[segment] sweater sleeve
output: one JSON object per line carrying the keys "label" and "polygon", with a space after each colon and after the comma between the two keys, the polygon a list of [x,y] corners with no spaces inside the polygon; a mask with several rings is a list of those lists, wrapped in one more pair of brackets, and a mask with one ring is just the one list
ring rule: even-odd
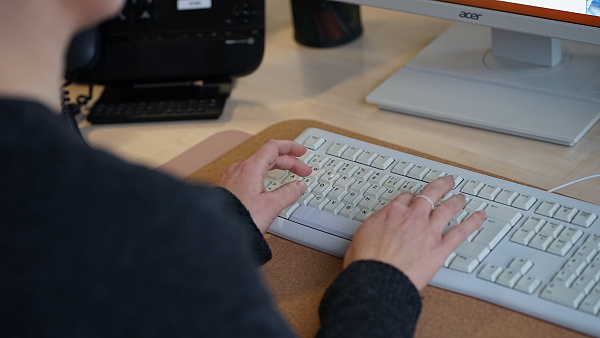
{"label": "sweater sleeve", "polygon": [[421,309],[421,300],[418,292],[410,280],[399,270],[392,266],[385,263],[374,261],[359,261],[351,264],[339,275],[326,292],[320,304],[319,313],[321,321],[321,326],[317,337],[413,337],[416,325]]}
{"label": "sweater sleeve", "polygon": [[248,234],[251,242],[250,243],[254,257],[258,263],[258,265],[262,265],[272,259],[272,253],[264,237],[252,219],[250,213],[237,197],[226,189],[220,187],[214,188],[224,195],[231,204],[233,210],[235,210],[235,215],[239,224],[241,224]]}

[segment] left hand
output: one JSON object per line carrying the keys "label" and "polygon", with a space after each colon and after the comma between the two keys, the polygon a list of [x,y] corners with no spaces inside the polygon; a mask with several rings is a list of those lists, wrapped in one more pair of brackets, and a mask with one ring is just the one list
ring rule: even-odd
{"label": "left hand", "polygon": [[220,185],[235,195],[244,205],[248,210],[253,220],[261,232],[265,232],[280,212],[300,198],[306,189],[305,183],[301,181],[294,181],[280,187],[274,191],[268,193],[263,186],[268,171],[275,169],[288,170],[302,177],[309,175],[313,170],[296,157],[306,154],[306,148],[293,141],[270,140],[258,149],[259,150],[246,160],[232,164],[226,169],[221,178]]}

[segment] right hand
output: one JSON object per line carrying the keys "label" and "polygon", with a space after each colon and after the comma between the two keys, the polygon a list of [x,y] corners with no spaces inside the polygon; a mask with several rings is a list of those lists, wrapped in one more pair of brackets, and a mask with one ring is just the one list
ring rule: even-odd
{"label": "right hand", "polygon": [[[344,268],[354,261],[365,260],[375,260],[390,264],[403,272],[412,282],[419,291],[425,287],[441,267],[452,251],[472,233],[479,228],[485,219],[485,211],[478,211],[474,213],[463,222],[444,235],[443,232],[451,217],[466,205],[466,199],[464,195],[456,195],[444,201],[432,210],[431,204],[425,198],[418,198],[410,193],[403,193],[362,224],[357,230],[344,259]],[[426,186],[420,194],[429,197],[435,204],[454,187],[454,178],[449,176],[438,179]]]}

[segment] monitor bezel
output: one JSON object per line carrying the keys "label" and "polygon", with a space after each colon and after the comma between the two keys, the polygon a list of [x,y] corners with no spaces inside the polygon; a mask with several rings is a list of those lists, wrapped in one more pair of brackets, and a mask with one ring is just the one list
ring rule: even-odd
{"label": "monitor bezel", "polygon": [[544,18],[493,9],[489,9],[450,2],[434,0],[343,0],[344,2],[399,11],[462,22],[536,35],[570,40],[600,45],[600,27],[593,26],[577,23]]}

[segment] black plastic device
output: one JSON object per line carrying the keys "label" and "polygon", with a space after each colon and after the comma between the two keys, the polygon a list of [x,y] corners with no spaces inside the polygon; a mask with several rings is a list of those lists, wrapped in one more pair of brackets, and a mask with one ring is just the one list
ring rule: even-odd
{"label": "black plastic device", "polygon": [[92,123],[105,123],[218,118],[229,95],[232,79],[249,74],[258,68],[262,60],[264,52],[265,9],[264,0],[127,0],[126,6],[117,17],[80,33],[73,39],[67,55],[66,79],[70,82],[105,85],[105,92],[92,108],[88,118]]}

